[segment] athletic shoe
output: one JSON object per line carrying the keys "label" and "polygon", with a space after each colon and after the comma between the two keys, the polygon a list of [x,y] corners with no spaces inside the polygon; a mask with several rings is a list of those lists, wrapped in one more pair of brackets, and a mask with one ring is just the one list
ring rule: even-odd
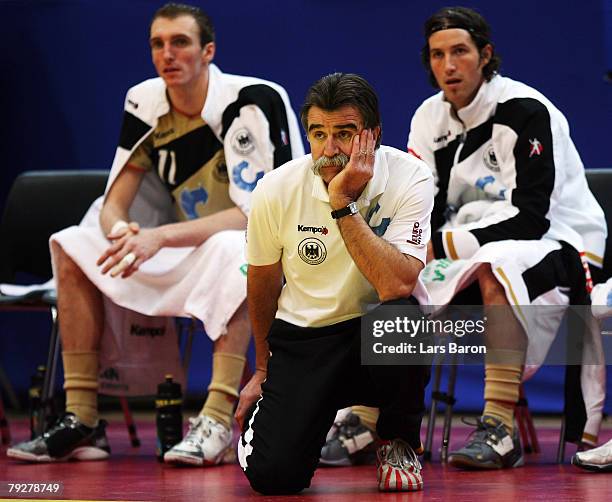
{"label": "athletic shoe", "polygon": [[612,439],[606,443],[596,448],[589,450],[576,453],[571,459],[571,463],[581,468],[592,471],[601,472],[612,472]]}
{"label": "athletic shoe", "polygon": [[463,448],[449,454],[448,462],[455,467],[469,469],[497,469],[518,467],[524,464],[522,450],[516,429],[512,438],[506,428],[500,420],[491,416],[484,416],[477,419],[476,427],[467,443]]}
{"label": "athletic shoe", "polygon": [[402,440],[397,439],[383,444],[378,450],[378,464],[377,473],[378,489],[381,491],[417,491],[423,489],[422,467],[414,451],[407,443]]}
{"label": "athletic shoe", "polygon": [[7,457],[30,462],[46,462],[65,461],[74,459],[83,461],[90,460],[100,460],[108,458],[110,454],[110,447],[105,433],[106,421],[100,420],[98,426],[93,428],[88,427],[81,423],[73,413],[65,413],[50,430],[32,440],[20,443],[7,450]]}
{"label": "athletic shoe", "polygon": [[336,422],[331,430],[327,440],[321,451],[320,464],[328,466],[348,466],[362,464],[374,463],[376,456],[376,438],[374,433],[364,425],[362,424],[359,416],[353,413],[348,413],[342,417],[340,421]]}
{"label": "athletic shoe", "polygon": [[206,466],[235,461],[235,455],[232,449],[232,431],[212,418],[204,415],[189,419],[190,425],[188,432],[182,441],[165,453],[164,461],[168,463],[185,464],[199,466]]}

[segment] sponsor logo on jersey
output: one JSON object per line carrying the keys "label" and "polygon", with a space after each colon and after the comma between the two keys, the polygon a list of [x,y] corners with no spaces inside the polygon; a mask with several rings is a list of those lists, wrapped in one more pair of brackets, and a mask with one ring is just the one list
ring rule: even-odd
{"label": "sponsor logo on jersey", "polygon": [[135,102],[130,99],[128,99],[127,102],[135,109],[137,109],[139,106],[139,104]]}
{"label": "sponsor logo on jersey", "polygon": [[297,231],[300,232],[311,232],[315,234],[317,233],[321,233],[323,235],[327,235],[329,231],[328,231],[327,227],[323,226],[319,227],[311,226],[307,226],[299,224],[297,226]]}
{"label": "sponsor logo on jersey", "polygon": [[391,218],[382,218],[379,224],[375,226],[371,222],[373,216],[381,209],[380,203],[377,202],[375,206],[369,209],[366,215],[365,219],[368,224],[372,230],[377,236],[382,237],[386,231],[391,221]]}
{"label": "sponsor logo on jersey", "polygon": [[483,190],[485,189],[486,185],[493,183],[495,181],[495,177],[491,176],[485,176],[487,177],[482,177],[477,179],[475,183],[475,186],[480,189]]}
{"label": "sponsor logo on jersey", "polygon": [[201,186],[194,189],[185,188],[181,191],[179,199],[180,206],[187,219],[191,220],[199,218],[199,215],[197,209],[198,204],[205,205],[208,199],[208,192]]}
{"label": "sponsor logo on jersey", "polygon": [[416,245],[420,245],[422,240],[422,230],[418,221],[413,224],[411,239],[406,242]]}
{"label": "sponsor logo on jersey", "polygon": [[483,159],[485,164],[491,171],[496,172],[500,172],[500,168],[494,151],[493,145],[489,144],[485,149],[483,155]]}
{"label": "sponsor logo on jersey", "polygon": [[529,139],[529,141],[531,145],[530,153],[529,154],[529,158],[533,157],[535,155],[540,156],[543,151],[543,146],[536,137],[535,139]]}
{"label": "sponsor logo on jersey", "polygon": [[298,246],[298,254],[304,262],[310,265],[317,265],[322,263],[326,259],[327,253],[324,243],[320,240],[315,238],[310,237],[301,241]]}
{"label": "sponsor logo on jersey", "polygon": [[447,141],[451,134],[451,132],[449,129],[447,132],[440,135],[436,137],[434,137],[433,141],[434,143],[438,143]]}
{"label": "sponsor logo on jersey", "polygon": [[252,182],[245,180],[243,176],[243,171],[249,167],[249,163],[246,161],[242,161],[232,169],[232,178],[237,187],[245,191],[252,192],[255,188],[259,180],[264,177],[264,172],[260,171],[256,173],[255,178]]}
{"label": "sponsor logo on jersey", "polygon": [[255,148],[255,144],[253,136],[250,131],[246,128],[241,128],[236,131],[233,135],[231,139],[231,145],[233,149],[237,154],[242,155],[246,155],[252,152]]}

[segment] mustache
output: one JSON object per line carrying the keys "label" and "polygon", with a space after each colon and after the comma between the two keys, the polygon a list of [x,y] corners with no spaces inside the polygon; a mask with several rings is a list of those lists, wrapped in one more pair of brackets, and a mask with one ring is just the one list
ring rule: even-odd
{"label": "mustache", "polygon": [[315,161],[313,163],[312,169],[315,175],[320,176],[320,172],[323,167],[327,166],[331,166],[343,168],[347,165],[350,159],[348,156],[342,153],[338,153],[332,157],[322,156]]}

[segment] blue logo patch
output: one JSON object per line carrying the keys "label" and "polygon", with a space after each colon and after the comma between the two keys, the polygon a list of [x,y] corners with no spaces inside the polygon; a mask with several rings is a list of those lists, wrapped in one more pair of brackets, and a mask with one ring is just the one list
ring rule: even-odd
{"label": "blue logo patch", "polygon": [[476,181],[475,186],[482,190],[484,190],[485,186],[495,181],[495,177],[491,176],[487,176],[483,178],[480,178]]}
{"label": "blue logo patch", "polygon": [[382,237],[386,231],[392,219],[388,218],[382,218],[381,222],[378,226],[374,227],[370,227],[377,236]]}
{"label": "blue logo patch", "polygon": [[374,214],[377,213],[380,208],[380,204],[378,202],[375,207],[369,210],[366,215],[366,220],[375,234],[380,237],[382,237],[386,231],[391,221],[391,218],[382,218],[381,222],[378,226],[374,226],[370,225],[370,221]]}
{"label": "blue logo patch", "polygon": [[196,210],[197,203],[204,205],[207,201],[208,197],[208,193],[202,186],[193,190],[184,189],[180,195],[180,206],[187,218],[191,220],[199,217]]}
{"label": "blue logo patch", "polygon": [[240,189],[251,192],[254,190],[259,180],[264,176],[264,171],[258,171],[253,182],[246,181],[243,177],[243,171],[249,167],[249,163],[246,161],[242,161],[232,169],[232,178],[234,182]]}

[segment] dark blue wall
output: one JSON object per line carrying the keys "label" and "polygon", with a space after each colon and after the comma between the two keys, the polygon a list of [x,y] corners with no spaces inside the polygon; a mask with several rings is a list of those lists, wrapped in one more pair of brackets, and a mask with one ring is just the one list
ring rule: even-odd
{"label": "dark blue wall", "polygon": [[[163,2],[142,0],[0,1],[2,32],[0,39],[0,107],[5,117],[0,123],[0,149],[1,159],[0,208],[13,179],[20,172],[33,169],[98,168],[109,167],[118,135],[124,94],[128,87],[155,74],[148,54],[148,23],[153,10]],[[385,143],[402,148],[405,144],[410,118],[421,101],[433,92],[420,65],[419,52],[422,45],[421,27],[425,18],[438,8],[450,2],[383,0],[377,2],[358,0],[219,1],[199,2],[210,14],[219,32],[216,62],[225,71],[259,76],[283,83],[297,109],[309,85],[323,74],[337,70],[361,73],[376,87],[381,99]],[[611,0],[485,2],[467,2],[485,15],[493,26],[498,51],[503,57],[502,73],[531,84],[548,96],[567,115],[575,142],[587,167],[612,166],[610,147],[612,108],[612,85],[603,81],[606,68],[604,14]],[[45,318],[28,328],[32,341],[26,354],[20,352],[15,318],[0,317],[0,361],[19,388],[24,388],[32,367],[45,356]],[[561,396],[559,372],[541,374],[540,381],[548,396]],[[193,385],[202,389],[209,373],[199,368]],[[542,409],[556,410],[560,405],[556,400],[546,401]],[[462,402],[479,402],[480,391]],[[206,358],[208,344],[201,342],[201,358]],[[479,375],[471,380],[481,382]]]}

